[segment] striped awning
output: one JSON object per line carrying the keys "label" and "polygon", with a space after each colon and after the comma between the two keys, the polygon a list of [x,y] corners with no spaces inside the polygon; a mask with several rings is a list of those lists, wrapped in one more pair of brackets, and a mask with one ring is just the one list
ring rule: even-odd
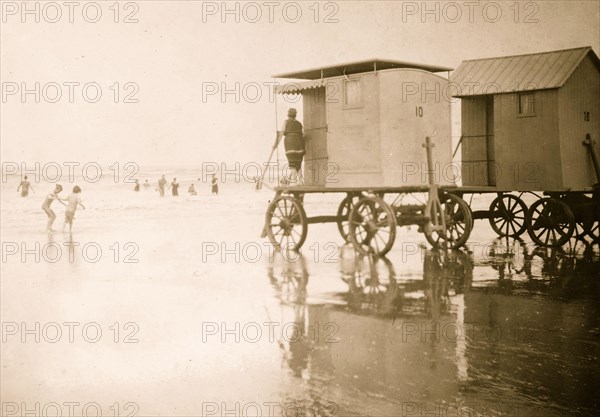
{"label": "striped awning", "polygon": [[275,87],[275,92],[278,94],[300,94],[304,91],[317,88],[325,88],[327,80],[311,80],[313,81],[293,82],[287,82],[279,84]]}

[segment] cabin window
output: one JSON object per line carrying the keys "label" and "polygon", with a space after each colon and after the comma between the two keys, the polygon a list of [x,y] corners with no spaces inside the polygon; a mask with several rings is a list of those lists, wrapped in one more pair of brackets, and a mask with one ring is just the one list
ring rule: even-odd
{"label": "cabin window", "polygon": [[535,98],[534,93],[520,93],[518,96],[518,116],[535,116]]}
{"label": "cabin window", "polygon": [[344,80],[344,108],[357,108],[363,106],[362,82],[363,81],[359,78]]}

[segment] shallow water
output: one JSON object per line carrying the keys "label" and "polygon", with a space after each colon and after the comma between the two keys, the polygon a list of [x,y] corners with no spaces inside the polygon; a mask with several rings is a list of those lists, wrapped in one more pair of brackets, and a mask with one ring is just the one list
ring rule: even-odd
{"label": "shallow water", "polygon": [[[221,415],[459,416],[592,416],[600,403],[599,249],[574,242],[559,250],[536,249],[528,240],[496,239],[487,222],[476,221],[468,251],[435,252],[426,249],[425,239],[415,228],[399,228],[395,246],[386,258],[375,260],[356,256],[343,242],[334,224],[312,225],[301,255],[274,252],[260,235],[266,206],[274,194],[266,189],[255,193],[252,184],[221,184],[219,196],[210,196],[208,185],[195,181],[199,196],[187,196],[187,185],[198,176],[191,173],[179,175],[181,196],[159,198],[153,187],[134,194],[130,185],[105,182],[81,185],[87,210],[77,211],[73,234],[44,234],[45,216],[39,207],[51,184],[34,184],[37,193],[27,198],[18,197],[10,183],[2,184],[2,232],[3,252],[0,311],[3,325],[1,397],[4,415],[19,415],[25,408],[38,410],[40,415],[56,415],[56,403],[65,416],[71,402],[75,415],[94,415],[99,408],[103,415],[176,416]],[[305,203],[308,214],[334,214],[343,195],[308,196]],[[472,205],[485,208],[491,199],[486,196],[475,198]],[[55,203],[58,229],[62,222],[62,208]]]}

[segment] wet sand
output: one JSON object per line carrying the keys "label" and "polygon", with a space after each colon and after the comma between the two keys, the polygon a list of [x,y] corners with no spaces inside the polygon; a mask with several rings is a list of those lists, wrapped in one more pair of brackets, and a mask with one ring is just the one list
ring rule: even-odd
{"label": "wet sand", "polygon": [[[376,260],[346,256],[339,261],[341,240],[335,224],[311,225],[302,256],[274,254],[260,234],[266,206],[273,195],[270,191],[254,192],[251,184],[221,186],[221,195],[159,199],[153,192],[81,195],[90,209],[77,213],[73,234],[44,234],[44,213],[34,214],[38,200],[3,204],[2,243],[16,243],[20,252],[10,256],[3,252],[0,310],[3,325],[1,397],[4,415],[21,415],[24,406],[56,415],[54,403],[68,416],[68,403],[76,403],[74,415],[95,415],[99,406],[104,415],[176,416],[221,415],[263,415],[411,416],[436,415],[592,416],[600,403],[599,259],[597,247],[590,249],[575,241],[561,250],[537,250],[525,237],[523,243],[496,239],[487,222],[476,221],[470,252],[427,252],[418,246],[426,241],[415,227],[399,229],[396,244],[386,259]],[[340,197],[314,198],[306,202],[312,214],[335,212]],[[38,263],[30,253],[22,261],[22,243],[28,249],[40,246]],[[17,215],[20,203],[26,204],[26,220]],[[56,226],[63,224],[59,213]]]}

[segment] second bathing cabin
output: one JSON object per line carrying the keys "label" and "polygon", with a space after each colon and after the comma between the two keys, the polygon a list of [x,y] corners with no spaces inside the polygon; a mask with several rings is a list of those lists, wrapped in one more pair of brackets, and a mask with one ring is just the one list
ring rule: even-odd
{"label": "second bathing cabin", "polygon": [[589,135],[597,155],[600,154],[600,60],[591,47],[578,48],[523,55],[508,56],[464,61],[451,76],[452,88],[461,99],[461,128],[462,184],[468,186],[488,186],[507,191],[587,191],[598,181],[590,148],[582,143]]}

